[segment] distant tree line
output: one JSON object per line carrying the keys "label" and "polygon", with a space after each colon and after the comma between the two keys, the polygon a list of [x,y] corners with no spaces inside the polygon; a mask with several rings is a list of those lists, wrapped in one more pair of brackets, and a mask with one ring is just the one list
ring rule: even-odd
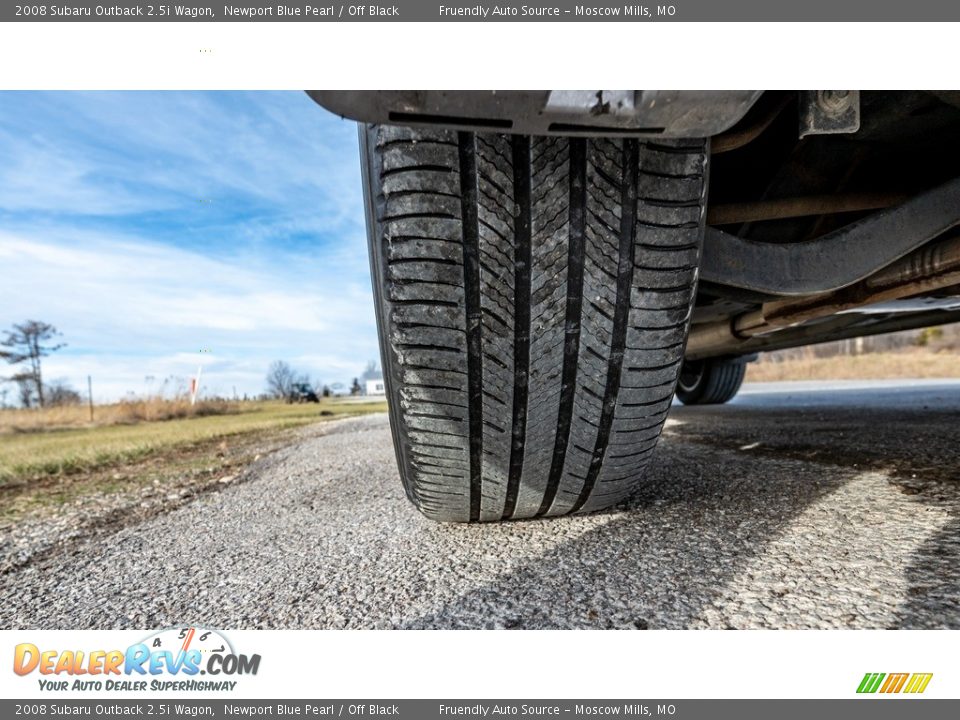
{"label": "distant tree line", "polygon": [[[344,386],[338,383],[330,385],[314,381],[308,373],[301,372],[285,361],[278,360],[271,363],[267,373],[266,380],[267,389],[266,397],[276,399],[289,399],[294,396],[297,389],[302,386],[308,386],[320,397],[329,397]],[[369,361],[362,375],[353,378],[348,388],[350,396],[358,396],[364,394],[365,380],[381,378],[381,374],[375,361]]]}
{"label": "distant tree line", "polygon": [[332,393],[331,388],[324,384],[314,381],[309,374],[295,370],[290,364],[280,360],[271,363],[266,377],[268,398],[289,400],[293,398],[298,387],[305,386],[311,389],[319,396],[330,397]]}

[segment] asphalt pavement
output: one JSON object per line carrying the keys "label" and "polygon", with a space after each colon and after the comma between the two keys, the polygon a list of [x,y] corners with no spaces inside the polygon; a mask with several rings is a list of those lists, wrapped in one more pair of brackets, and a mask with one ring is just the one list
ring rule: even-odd
{"label": "asphalt pavement", "polygon": [[439,525],[422,518],[405,500],[396,469],[385,415],[333,422],[249,467],[239,481],[166,512],[106,534],[73,540],[5,574],[0,591],[0,621],[3,627],[145,628],[186,622],[232,628],[960,628],[960,381],[900,381],[853,383],[785,383],[747,386],[730,405],[703,408],[676,406],[641,489],[631,500],[610,512],[565,518],[480,525]]}

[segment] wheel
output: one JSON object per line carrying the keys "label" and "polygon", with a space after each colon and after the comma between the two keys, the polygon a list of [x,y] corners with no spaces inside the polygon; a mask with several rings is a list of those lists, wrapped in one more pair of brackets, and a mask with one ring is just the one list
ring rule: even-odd
{"label": "wheel", "polygon": [[744,379],[747,363],[741,359],[709,359],[696,361],[684,361],[676,391],[677,398],[686,405],[709,404],[719,404],[726,403],[736,395],[740,388]]}
{"label": "wheel", "polygon": [[372,268],[386,388],[400,471],[409,498],[427,517],[441,521],[491,521],[597,510],[622,500],[634,487],[650,457],[669,408],[682,360],[697,276],[703,231],[707,156],[705,140],[643,142],[636,140],[514,136],[365,125],[361,132]]}

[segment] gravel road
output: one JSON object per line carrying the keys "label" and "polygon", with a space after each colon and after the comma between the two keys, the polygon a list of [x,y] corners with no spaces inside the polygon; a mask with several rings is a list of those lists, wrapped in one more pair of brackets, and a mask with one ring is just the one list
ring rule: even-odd
{"label": "gravel road", "polygon": [[960,628],[960,381],[749,385],[728,407],[675,408],[641,492],[615,511],[588,516],[477,526],[431,524],[406,502],[398,479],[385,415],[329,423],[311,437],[258,461],[236,482],[163,513],[98,536],[72,540],[7,573],[0,588],[0,621],[3,627],[146,628],[189,622],[229,628]]}

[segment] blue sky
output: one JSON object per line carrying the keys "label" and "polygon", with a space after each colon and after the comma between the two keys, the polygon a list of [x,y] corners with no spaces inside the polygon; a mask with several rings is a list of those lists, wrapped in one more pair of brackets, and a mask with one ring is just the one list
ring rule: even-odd
{"label": "blue sky", "polygon": [[0,329],[29,318],[56,324],[68,346],[44,361],[47,379],[64,378],[79,389],[93,375],[95,400],[105,401],[154,391],[165,377],[188,378],[203,364],[203,388],[211,394],[260,393],[269,362],[281,358],[323,383],[347,382],[378,356],[365,236],[356,125],[329,114],[300,92],[195,92],[37,93],[3,92],[0,103]]}

